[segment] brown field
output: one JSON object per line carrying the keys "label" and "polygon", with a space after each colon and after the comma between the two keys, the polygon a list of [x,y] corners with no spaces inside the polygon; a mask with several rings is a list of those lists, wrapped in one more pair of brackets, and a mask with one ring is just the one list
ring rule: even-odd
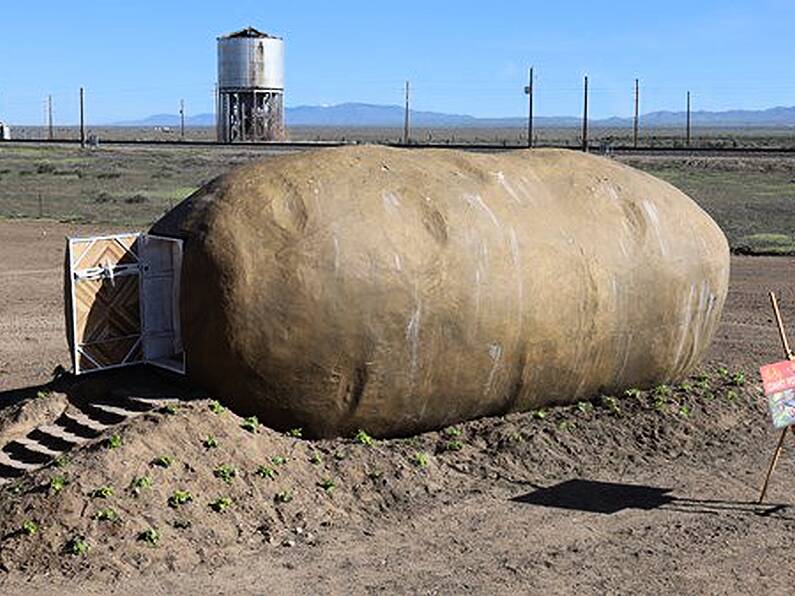
{"label": "brown field", "polygon": [[[782,358],[766,292],[778,291],[786,323],[795,324],[795,258],[733,256],[729,298],[717,337],[700,371],[683,384],[543,411],[477,420],[442,431],[367,445],[348,439],[312,442],[262,429],[250,434],[235,413],[212,414],[207,396],[141,372],[103,376],[85,385],[67,376],[52,380],[56,366],[69,367],[63,323],[62,266],[64,236],[142,227],[203,182],[230,166],[263,155],[252,149],[102,149],[96,152],[28,146],[0,149],[0,246],[0,458],[21,452],[12,444],[38,427],[112,403],[132,407],[128,415],[108,418],[105,430],[85,434],[80,443],[59,459],[26,455],[31,471],[17,476],[0,460],[0,465],[0,581],[2,593],[298,593],[490,593],[782,594],[791,591],[795,575],[788,565],[795,514],[792,503],[795,445],[787,444],[764,506],[754,501],[777,434],[770,425],[757,380],[758,365]],[[793,162],[785,158],[646,158],[630,162],[680,185],[719,221],[736,248],[759,234],[792,237]],[[127,487],[141,475],[151,475],[153,485],[137,497]],[[181,506],[168,506],[176,491],[188,491],[193,499]],[[213,472],[226,463],[237,471],[228,483]],[[175,457],[167,470],[149,464],[159,454]],[[221,514],[209,507],[219,497],[229,497],[230,508]],[[263,464],[277,469],[274,478],[261,478],[255,471]],[[119,518],[99,521],[96,514],[111,507]],[[163,396],[179,398],[168,408],[160,408]],[[72,555],[78,537],[89,550]],[[67,481],[62,491],[51,488],[57,476]],[[119,435],[120,447],[108,449],[111,435]],[[37,525],[35,534],[22,530],[27,521]],[[219,442],[215,449],[204,445],[211,436]]]}

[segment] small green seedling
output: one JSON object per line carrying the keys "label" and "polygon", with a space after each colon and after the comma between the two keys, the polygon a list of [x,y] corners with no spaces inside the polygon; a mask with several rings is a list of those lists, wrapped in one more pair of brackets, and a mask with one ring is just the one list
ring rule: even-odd
{"label": "small green seedling", "polygon": [[62,468],[66,467],[70,462],[70,460],[67,456],[63,455],[61,455],[53,460],[53,464],[55,467]]}
{"label": "small green seedling", "polygon": [[739,371],[731,375],[730,384],[736,386],[741,386],[745,385],[745,381],[746,381],[744,372]]}
{"label": "small green seedling", "polygon": [[159,456],[152,460],[151,465],[157,467],[168,468],[174,463],[174,459],[172,457],[165,455],[161,455],[163,456]]}
{"label": "small green seedling", "polygon": [[450,437],[457,437],[461,436],[462,432],[458,427],[452,426],[450,427],[445,428],[443,432],[445,436]]}
{"label": "small green seedling", "polygon": [[684,417],[688,417],[691,413],[691,409],[689,405],[685,404],[683,404],[679,409],[678,413],[682,416]]}
{"label": "small green seedling", "polygon": [[38,532],[39,528],[38,524],[31,520],[27,520],[23,522],[21,528],[21,532],[29,536],[36,534]]}
{"label": "small green seedling", "polygon": [[114,489],[110,486],[102,486],[95,489],[91,492],[91,496],[95,498],[108,498],[114,495]]}
{"label": "small green seedling", "polygon": [[219,415],[225,412],[225,408],[216,400],[211,400],[209,403],[209,409],[215,414]]}
{"label": "small green seedling", "polygon": [[625,390],[624,395],[624,396],[628,398],[633,398],[638,399],[641,395],[641,390],[640,390],[636,388],[632,388]]}
{"label": "small green seedling", "polygon": [[98,511],[94,514],[93,518],[99,521],[110,521],[112,522],[117,520],[119,516],[115,510],[111,508],[103,508]]}
{"label": "small green seedling", "polygon": [[332,492],[335,488],[335,484],[334,480],[329,478],[325,478],[318,483],[318,486],[328,493]]}
{"label": "small green seedling", "polygon": [[274,465],[281,466],[286,465],[287,461],[287,459],[283,456],[275,456],[271,458],[271,460]]}
{"label": "small green seedling", "polygon": [[684,382],[679,385],[680,390],[689,395],[693,390],[693,385],[688,382]]}
{"label": "small green seedling", "polygon": [[588,401],[579,401],[577,404],[577,410],[585,415],[593,411],[593,405]]}
{"label": "small green seedling", "polygon": [[66,544],[65,549],[67,553],[78,556],[87,554],[90,548],[87,542],[84,537],[80,536],[75,536],[69,540]]}
{"label": "small green seedling", "polygon": [[260,424],[256,416],[251,416],[244,419],[243,423],[241,424],[241,428],[249,432],[253,433],[257,433],[259,428]]}
{"label": "small green seedling", "polygon": [[315,450],[309,460],[312,464],[316,465],[320,465],[324,462],[323,461],[322,457],[319,452],[316,451]]}
{"label": "small green seedling", "polygon": [[667,398],[671,396],[672,392],[671,387],[665,384],[662,384],[655,387],[652,391],[652,395],[656,398]]}
{"label": "small green seedling", "polygon": [[728,378],[729,374],[729,369],[723,366],[721,366],[716,369],[717,374],[722,378]]}
{"label": "small green seedling", "polygon": [[367,446],[371,446],[374,444],[374,440],[365,430],[359,429],[354,437],[354,441],[359,444]]}
{"label": "small green seedling", "polygon": [[333,457],[338,461],[345,459],[346,455],[342,452],[338,450],[337,450],[333,453]]}
{"label": "small green seedling", "polygon": [[726,392],[726,399],[729,401],[735,401],[738,397],[738,393],[734,390],[730,390]]}
{"label": "small green seedling", "polygon": [[210,503],[210,507],[215,511],[219,513],[225,512],[232,504],[232,499],[228,497],[219,497]]}
{"label": "small green seedling", "polygon": [[162,408],[161,407],[161,412],[168,415],[173,415],[177,414],[177,407],[173,405],[167,405]]}
{"label": "small green seedling", "polygon": [[39,399],[44,399],[48,398],[53,394],[49,391],[43,390],[42,391],[38,391],[36,394],[36,398]]}
{"label": "small green seedling", "polygon": [[232,465],[228,464],[222,464],[213,471],[214,476],[222,480],[228,484],[230,484],[237,475],[237,471]]}
{"label": "small green seedling", "polygon": [[379,480],[384,477],[383,476],[383,471],[377,469],[373,469],[368,472],[367,475],[370,479],[375,481]]}
{"label": "small green seedling", "polygon": [[423,468],[427,467],[429,463],[428,455],[424,452],[417,452],[412,456],[412,461],[417,467]]}
{"label": "small green seedling", "polygon": [[154,547],[158,546],[161,538],[159,531],[153,528],[149,528],[138,534],[138,540],[142,541],[148,544],[149,546]]}
{"label": "small green seedling", "polygon": [[564,420],[560,422],[559,422],[557,426],[557,429],[562,432],[564,432],[571,431],[575,429],[575,425],[574,423],[569,421]]}
{"label": "small green seedling", "polygon": [[608,409],[612,414],[617,415],[621,415],[621,410],[618,401],[615,397],[609,396],[601,396],[600,401],[602,406]]}
{"label": "small green seedling", "polygon": [[135,496],[139,496],[143,489],[149,489],[152,485],[152,481],[151,477],[147,476],[141,476],[133,479],[130,486],[130,490],[132,491]]}
{"label": "small green seedling", "polygon": [[302,436],[302,428],[298,427],[294,428],[287,431],[287,435],[290,437],[295,438],[301,438]]}
{"label": "small green seedling", "polygon": [[212,436],[209,436],[205,438],[203,442],[203,446],[207,449],[213,449],[218,447],[218,442],[216,438]]}
{"label": "small green seedling", "polygon": [[106,445],[108,449],[115,449],[121,446],[122,442],[121,436],[117,434],[112,434],[107,440]]}
{"label": "small green seedling", "polygon": [[265,465],[261,465],[257,468],[256,473],[259,477],[273,479],[278,472],[273,468]]}
{"label": "small green seedling", "polygon": [[289,503],[293,499],[292,495],[290,491],[281,491],[275,494],[274,499],[276,503]]}
{"label": "small green seedling", "polygon": [[697,388],[702,391],[709,391],[710,389],[710,383],[708,378],[704,377],[697,380],[696,385]]}
{"label": "small green seedling", "polygon": [[463,449],[464,445],[463,441],[457,440],[450,440],[445,445],[445,451],[459,451]]}
{"label": "small green seedling", "polygon": [[173,508],[177,508],[182,505],[189,503],[193,500],[192,494],[188,491],[182,490],[176,490],[168,499],[168,505]]}
{"label": "small green seedling", "polygon": [[546,410],[542,408],[531,411],[531,415],[533,419],[539,420],[543,420],[546,418],[547,414]]}
{"label": "small green seedling", "polygon": [[63,490],[68,483],[68,481],[65,477],[61,476],[54,476],[50,479],[49,486],[49,493],[52,495],[57,494]]}

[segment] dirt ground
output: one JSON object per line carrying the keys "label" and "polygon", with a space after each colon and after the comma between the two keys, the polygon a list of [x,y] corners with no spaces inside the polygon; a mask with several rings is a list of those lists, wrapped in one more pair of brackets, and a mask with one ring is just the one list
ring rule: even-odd
{"label": "dirt ground", "polygon": [[[780,257],[733,257],[729,300],[707,363],[685,384],[545,411],[474,421],[444,431],[367,446],[351,439],[311,442],[261,429],[252,434],[232,412],[214,415],[207,397],[179,394],[178,406],[142,405],[144,390],[124,393],[133,410],[68,452],[69,462],[46,463],[8,481],[0,491],[0,589],[5,593],[333,593],[490,593],[786,594],[795,586],[795,573],[789,565],[795,519],[794,501],[795,441],[788,442],[764,506],[753,502],[777,436],[770,426],[758,385],[757,366],[782,358],[766,292],[777,290],[786,322],[795,323],[795,259]],[[64,235],[90,234],[94,229],[47,222],[0,222],[0,442],[5,445],[63,412],[90,411],[94,397],[65,381],[50,383],[54,367],[69,365],[63,330],[61,265]],[[131,479],[150,474],[154,485],[136,498],[128,489]],[[166,501],[177,489],[191,491],[191,503],[170,508]],[[224,494],[232,500],[228,512],[216,513],[209,505]],[[104,523],[93,518],[106,507],[120,513],[120,520]],[[166,469],[151,464],[158,454],[172,454],[177,461]],[[227,484],[214,472],[226,462],[237,472]],[[157,547],[136,539],[150,528],[158,531]],[[263,462],[277,470],[275,479],[256,474]],[[90,548],[86,554],[70,554],[78,537]],[[19,528],[33,520],[39,528],[29,536]],[[135,385],[129,377],[107,381],[121,387]],[[56,475],[68,481],[61,491],[52,489]],[[120,447],[109,449],[110,433],[119,435]],[[116,489],[103,497],[96,494],[102,486]],[[217,438],[218,447],[205,447],[208,437]]]}

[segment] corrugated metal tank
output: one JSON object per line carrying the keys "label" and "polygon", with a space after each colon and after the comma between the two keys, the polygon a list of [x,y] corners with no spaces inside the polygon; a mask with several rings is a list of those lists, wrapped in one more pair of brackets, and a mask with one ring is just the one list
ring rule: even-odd
{"label": "corrugated metal tank", "polygon": [[218,38],[218,84],[221,89],[235,88],[240,89],[284,89],[284,43],[282,39],[264,35],[255,37],[243,37],[227,36]]}

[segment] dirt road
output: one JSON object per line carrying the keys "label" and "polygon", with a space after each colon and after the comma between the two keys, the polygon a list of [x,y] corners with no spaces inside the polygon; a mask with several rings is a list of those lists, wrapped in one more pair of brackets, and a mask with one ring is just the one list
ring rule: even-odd
{"label": "dirt road", "polygon": [[[604,427],[578,427],[583,436],[558,443],[539,441],[539,452],[486,451],[476,456],[484,472],[446,486],[444,482],[421,486],[425,493],[410,505],[326,528],[314,544],[276,545],[211,566],[162,574],[124,575],[109,586],[106,574],[80,576],[79,582],[52,576],[0,575],[0,584],[5,593],[218,593],[415,593],[420,594],[489,593],[786,594],[792,592],[795,576],[789,560],[795,526],[794,492],[795,440],[788,444],[769,493],[769,505],[754,505],[759,482],[776,437],[760,404],[742,408],[733,406],[730,414],[703,418],[674,429],[633,429],[614,441]],[[63,235],[91,231],[52,223],[0,222],[0,391],[43,383],[57,363],[68,367],[61,302],[61,269]],[[768,288],[779,291],[786,320],[795,328],[795,260],[782,258],[733,258],[730,294],[720,331],[710,354],[710,363],[743,370],[752,386],[756,383],[756,366],[782,356],[766,296]],[[494,427],[520,429],[521,418]],[[632,425],[632,419],[625,415],[620,424]]]}

